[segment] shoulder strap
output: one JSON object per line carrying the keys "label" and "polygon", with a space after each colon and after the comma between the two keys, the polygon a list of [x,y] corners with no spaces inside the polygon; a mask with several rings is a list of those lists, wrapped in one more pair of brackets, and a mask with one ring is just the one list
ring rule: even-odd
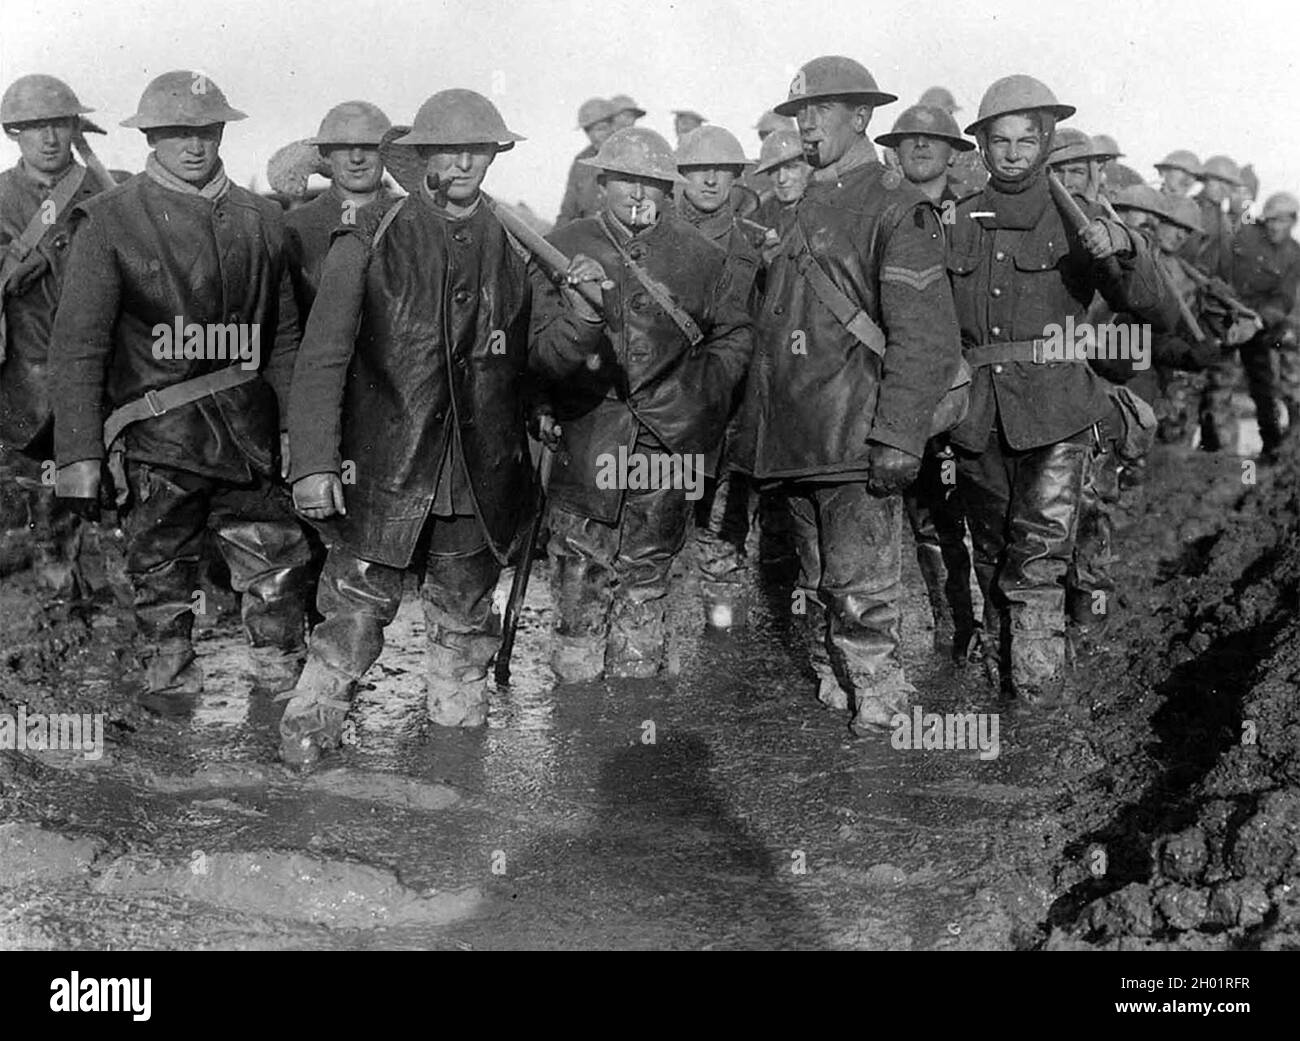
{"label": "shoulder strap", "polygon": [[795,264],[798,271],[821,302],[844,328],[861,344],[883,359],[885,355],[887,339],[885,333],[865,311],[856,305],[833,282],[813,256],[804,231],[796,215],[790,223],[790,235],[797,249]]}
{"label": "shoulder strap", "polygon": [[372,250],[377,247],[388,229],[409,197],[405,196],[396,201],[385,213],[381,219],[372,238],[370,245]]}
{"label": "shoulder strap", "polygon": [[6,280],[13,267],[22,262],[41,241],[49,227],[55,222],[45,220],[45,203],[50,202],[54,203],[55,220],[62,216],[67,207],[80,188],[86,175],[85,167],[77,166],[75,170],[66,176],[55,185],[49,197],[40,204],[20,236],[9,244],[3,262],[4,270],[0,282]]}
{"label": "shoulder strap", "polygon": [[690,345],[694,347],[704,339],[703,334],[696,322],[672,297],[668,289],[656,280],[638,264],[632,258],[609,227],[603,213],[597,218],[605,235],[618,251],[626,264],[643,287],[686,336]]}
{"label": "shoulder strap", "polygon": [[159,416],[210,395],[233,388],[258,378],[260,374],[257,369],[245,369],[240,365],[233,365],[160,389],[147,391],[143,396],[114,410],[103,423],[103,443],[110,448],[124,430],[133,423]]}

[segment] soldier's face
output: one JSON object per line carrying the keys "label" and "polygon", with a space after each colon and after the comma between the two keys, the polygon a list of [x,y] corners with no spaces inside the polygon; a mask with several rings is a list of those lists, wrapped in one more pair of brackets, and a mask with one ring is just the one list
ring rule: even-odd
{"label": "soldier's face", "polygon": [[1045,137],[1039,121],[1029,114],[1010,114],[998,118],[989,125],[985,138],[986,157],[989,165],[997,175],[1007,180],[1014,181],[1026,177],[1035,166],[1044,149]]}
{"label": "soldier's face", "polygon": [[901,139],[897,149],[897,154],[904,176],[911,182],[919,184],[932,182],[944,174],[951,160],[953,147],[941,139],[924,135]]}
{"label": "soldier's face", "polygon": [[602,120],[592,124],[585,128],[590,142],[598,149],[616,128],[615,119]]}
{"label": "soldier's face", "polygon": [[1061,164],[1052,168],[1057,175],[1064,187],[1072,193],[1081,194],[1087,194],[1090,186],[1091,173],[1089,164],[1085,162]]}
{"label": "soldier's face", "polygon": [[1297,219],[1292,216],[1275,216],[1264,220],[1265,230],[1270,242],[1275,245],[1280,245],[1290,238]]}
{"label": "soldier's face", "polygon": [[1245,184],[1231,187],[1228,195],[1230,212],[1237,214],[1244,212],[1253,200],[1253,196],[1249,188]]}
{"label": "soldier's face", "polygon": [[1203,183],[1202,193],[1208,201],[1219,203],[1229,197],[1231,187],[1229,183],[1213,177],[1206,177]]}
{"label": "soldier's face", "polygon": [[33,169],[43,174],[58,174],[71,163],[71,151],[76,122],[74,117],[61,118],[11,124],[7,132],[18,145],[24,162]]}
{"label": "soldier's face", "polygon": [[1135,230],[1142,230],[1152,226],[1154,219],[1151,214],[1135,209],[1118,209],[1119,214],[1126,226]]}
{"label": "soldier's face", "polygon": [[1163,252],[1171,254],[1177,253],[1182,249],[1190,234],[1186,229],[1165,221],[1158,221],[1156,235],[1157,243]]}
{"label": "soldier's face", "polygon": [[1195,178],[1184,170],[1167,167],[1160,171],[1162,186],[1162,190],[1168,194],[1178,197],[1185,197],[1195,182]]}
{"label": "soldier's face", "polygon": [[654,224],[662,210],[665,198],[672,186],[667,182],[640,176],[617,173],[605,173],[601,178],[605,191],[605,209],[627,227],[638,228]]}
{"label": "soldier's face", "polygon": [[613,118],[613,130],[634,126],[639,118],[634,109],[624,109],[616,114]]}
{"label": "soldier's face", "polygon": [[429,146],[426,173],[429,181],[438,183],[449,201],[461,204],[471,203],[477,195],[487,171],[497,153],[497,146],[493,144],[468,144],[457,146]]}
{"label": "soldier's face", "polygon": [[201,186],[211,179],[220,161],[219,151],[224,125],[219,123],[198,127],[177,126],[156,128],[146,131],[146,138],[164,169],[186,182]]}
{"label": "soldier's face", "polygon": [[865,132],[873,111],[870,106],[852,104],[842,100],[823,99],[807,102],[796,115],[808,163],[817,168],[829,166],[841,158]]}
{"label": "soldier's face", "polygon": [[804,159],[792,159],[775,168],[772,173],[776,196],[781,203],[788,205],[796,202],[804,195],[813,169]]}
{"label": "soldier's face", "polygon": [[360,194],[374,192],[379,186],[384,171],[377,146],[361,145],[325,145],[319,148],[330,169],[334,184],[344,190]]}
{"label": "soldier's face", "polygon": [[741,168],[730,166],[713,167],[705,166],[687,166],[680,169],[687,182],[683,190],[688,200],[704,213],[714,213],[723,207],[728,201],[732,186],[741,172]]}

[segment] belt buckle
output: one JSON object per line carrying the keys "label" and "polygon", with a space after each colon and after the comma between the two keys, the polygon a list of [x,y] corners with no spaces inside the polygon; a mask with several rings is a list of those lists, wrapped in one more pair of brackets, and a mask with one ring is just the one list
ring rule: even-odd
{"label": "belt buckle", "polygon": [[160,416],[166,412],[166,408],[162,407],[157,398],[157,392],[151,389],[145,392],[144,399],[154,417]]}

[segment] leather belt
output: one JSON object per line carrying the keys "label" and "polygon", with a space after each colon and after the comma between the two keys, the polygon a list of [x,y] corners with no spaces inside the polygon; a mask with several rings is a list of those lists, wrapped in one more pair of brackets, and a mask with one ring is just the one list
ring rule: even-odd
{"label": "leather belt", "polygon": [[964,356],[972,367],[981,367],[998,363],[1022,363],[1045,364],[1056,359],[1046,358],[1045,342],[1041,337],[1033,340],[1013,341],[1002,341],[963,347]]}
{"label": "leather belt", "polygon": [[113,411],[104,423],[104,445],[109,448],[125,428],[133,423],[161,415],[215,393],[233,388],[258,378],[261,373],[256,369],[245,369],[240,364],[228,367],[163,388],[148,391],[141,397]]}

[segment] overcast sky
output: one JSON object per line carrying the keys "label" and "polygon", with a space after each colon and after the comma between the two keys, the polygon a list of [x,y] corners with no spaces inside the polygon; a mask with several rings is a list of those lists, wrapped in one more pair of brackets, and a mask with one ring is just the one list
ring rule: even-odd
{"label": "overcast sky", "polygon": [[[66,79],[109,131],[108,140],[92,139],[108,164],[139,171],[147,151],[141,132],[120,127],[151,77],[174,68],[201,69],[249,119],[228,126],[222,151],[229,173],[241,183],[266,185],[265,162],[282,143],[312,135],[327,108],[355,97],[378,103],[395,122],[408,123],[425,97],[447,87],[469,87],[491,96],[511,129],[528,137],[490,170],[486,188],[505,200],[523,200],[548,219],[557,211],[568,166],[586,139],[574,126],[577,107],[588,96],[630,92],[649,113],[643,123],[671,137],[671,108],[691,107],[736,133],[752,156],[758,148],[752,126],[760,112],[783,99],[799,64],[822,53],[846,54],[863,63],[900,102],[877,110],[869,133],[880,134],[928,85],[948,85],[964,108],[957,116],[964,127],[990,82],[1013,71],[1034,74],[1080,111],[1070,124],[1117,137],[1131,165],[1152,178],[1151,163],[1175,147],[1254,162],[1265,192],[1300,189],[1300,82],[1294,57],[1300,7],[1293,3],[1093,0],[1064,4],[1025,0],[919,4],[912,0],[748,0],[550,0],[498,0],[367,2],[360,0],[234,0],[194,4],[165,0],[5,0],[0,47],[0,78],[5,85],[26,72],[48,72]],[[18,156],[9,143],[6,165]]]}

